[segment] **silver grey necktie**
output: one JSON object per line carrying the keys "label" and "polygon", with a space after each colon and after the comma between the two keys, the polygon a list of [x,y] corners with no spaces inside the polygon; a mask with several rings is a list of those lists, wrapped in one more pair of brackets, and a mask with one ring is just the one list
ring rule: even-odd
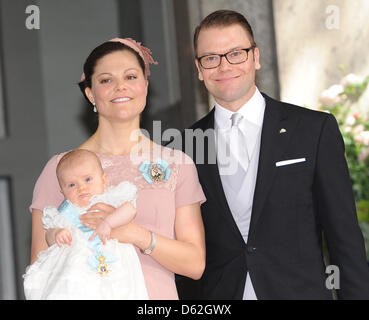
{"label": "silver grey necktie", "polygon": [[230,140],[230,146],[231,152],[236,158],[239,164],[244,168],[245,172],[247,172],[249,161],[249,156],[247,150],[247,146],[246,139],[243,133],[239,127],[239,125],[242,120],[243,116],[238,113],[234,113],[231,117],[232,124]]}

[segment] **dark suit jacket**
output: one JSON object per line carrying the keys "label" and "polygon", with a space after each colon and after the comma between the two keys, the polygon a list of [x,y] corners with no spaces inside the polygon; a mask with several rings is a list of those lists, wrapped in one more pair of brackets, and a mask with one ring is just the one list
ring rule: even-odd
{"label": "dark suit jacket", "polygon": [[[352,188],[344,153],[344,145],[335,117],[326,113],[318,112],[274,100],[265,95],[266,103],[262,132],[258,171],[248,241],[246,245],[239,231],[228,206],[219,175],[217,164],[206,164],[208,148],[214,148],[214,142],[211,138],[203,150],[196,152],[195,147],[188,148],[194,141],[183,143],[183,149],[193,157],[196,164],[196,156],[205,152],[205,164],[197,164],[199,178],[207,200],[201,208],[205,228],[206,244],[206,267],[201,282],[203,299],[242,299],[247,271],[249,272],[258,299],[332,299],[332,293],[325,285],[327,277],[322,251],[322,231],[324,233],[330,256],[330,264],[338,266],[340,271],[338,297],[348,299],[369,299],[369,269],[366,259],[362,234],[358,225]],[[196,123],[190,128],[205,130],[214,128],[214,108],[210,113]],[[297,158],[306,158],[305,162],[276,168],[276,162]],[[279,133],[282,128],[286,129],[286,133]]]}

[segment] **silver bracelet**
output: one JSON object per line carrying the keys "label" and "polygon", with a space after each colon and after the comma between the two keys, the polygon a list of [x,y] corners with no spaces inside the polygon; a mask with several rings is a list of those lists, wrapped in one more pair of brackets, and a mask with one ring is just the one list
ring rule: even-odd
{"label": "silver bracelet", "polygon": [[156,238],[155,233],[151,231],[151,242],[150,246],[146,249],[145,250],[141,250],[142,253],[148,255],[150,255],[154,249],[156,245]]}

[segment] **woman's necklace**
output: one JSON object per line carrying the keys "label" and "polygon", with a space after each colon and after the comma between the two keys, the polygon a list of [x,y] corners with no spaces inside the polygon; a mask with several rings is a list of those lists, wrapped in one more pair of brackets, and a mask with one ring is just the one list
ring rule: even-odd
{"label": "woman's necklace", "polygon": [[[93,140],[100,150],[104,152],[103,153],[104,155],[115,156],[119,155],[120,156],[129,154],[129,152],[127,153],[122,153],[120,152],[117,154],[114,153],[109,150],[108,150],[100,144],[95,136],[92,136]],[[138,143],[141,143],[142,139],[142,137],[138,137]]]}
{"label": "woman's necklace", "polygon": [[104,146],[99,143],[95,136],[92,137],[96,145],[99,149],[101,151],[103,151],[98,153],[102,153],[102,154],[111,156],[114,155],[122,155],[120,154],[115,154],[109,150],[104,147]]}

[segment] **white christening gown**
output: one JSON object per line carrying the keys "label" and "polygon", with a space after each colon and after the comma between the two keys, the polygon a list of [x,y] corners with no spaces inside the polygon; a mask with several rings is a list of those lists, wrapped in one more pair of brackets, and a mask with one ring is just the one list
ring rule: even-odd
{"label": "white christening gown", "polygon": [[64,245],[60,248],[55,244],[38,254],[38,258],[32,265],[28,266],[24,275],[24,285],[25,297],[30,300],[41,299],[55,299],[64,300],[79,299],[83,300],[92,299],[145,300],[148,296],[140,262],[133,245],[120,243],[116,239],[108,240],[104,246],[97,235],[93,241],[87,241],[94,231],[80,224],[78,217],[94,204],[98,202],[103,202],[117,207],[130,200],[135,206],[137,188],[131,183],[126,180],[117,186],[108,188],[102,195],[94,196],[88,208],[80,208],[73,205],[68,201],[64,201],[58,209],[54,207],[45,207],[42,219],[45,229],[54,228],[66,228],[72,233],[72,246]]}

